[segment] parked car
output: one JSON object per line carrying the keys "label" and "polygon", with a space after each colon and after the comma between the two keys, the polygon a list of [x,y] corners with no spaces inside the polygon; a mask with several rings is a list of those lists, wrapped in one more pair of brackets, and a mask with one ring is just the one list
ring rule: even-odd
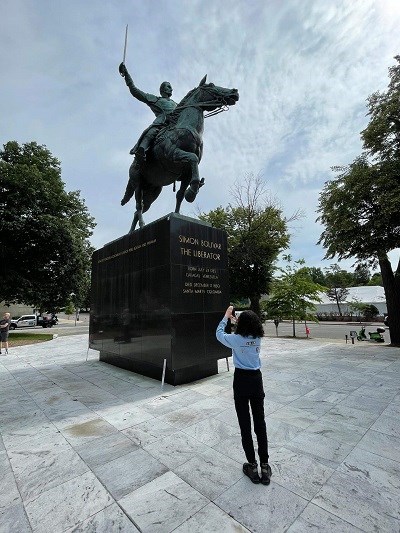
{"label": "parked car", "polygon": [[51,327],[58,323],[58,319],[56,315],[48,314],[38,315],[32,314],[30,315],[22,315],[21,317],[11,320],[10,329],[14,330],[18,328],[25,327],[34,327],[37,325],[46,328]]}
{"label": "parked car", "polygon": [[14,319],[12,319],[10,325],[10,329],[15,330],[13,329],[24,327],[35,327],[37,323],[37,319],[36,315],[32,314],[30,315],[22,315],[21,317]]}

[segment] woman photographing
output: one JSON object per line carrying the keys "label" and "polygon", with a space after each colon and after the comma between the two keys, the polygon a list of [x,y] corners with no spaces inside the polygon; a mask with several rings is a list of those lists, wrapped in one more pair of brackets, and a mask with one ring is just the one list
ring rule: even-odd
{"label": "woman photographing", "polygon": [[[261,370],[260,350],[261,340],[264,334],[261,320],[253,311],[247,310],[242,312],[236,321],[233,311],[233,306],[229,306],[217,328],[216,335],[219,342],[232,349],[233,361],[235,367],[233,387],[235,407],[241,432],[242,445],[248,462],[243,464],[243,472],[250,478],[253,483],[262,483],[268,486],[272,473],[269,465],[268,442],[264,411],[264,391]],[[259,474],[252,436],[252,427],[249,405],[251,409],[254,428],[257,437],[258,451],[261,467],[261,478]],[[237,325],[234,333],[225,333],[225,328],[229,320]]]}

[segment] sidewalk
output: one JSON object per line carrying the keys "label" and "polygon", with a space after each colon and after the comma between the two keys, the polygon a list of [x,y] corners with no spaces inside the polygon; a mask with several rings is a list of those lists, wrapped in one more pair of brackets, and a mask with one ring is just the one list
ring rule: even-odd
{"label": "sidewalk", "polygon": [[157,532],[195,533],[282,532],[298,533],[307,531],[343,533],[361,531],[400,532],[400,349],[374,344],[343,344],[318,340],[264,338],[262,352],[270,458],[273,474],[270,486],[254,485],[242,473],[243,454],[232,398],[232,370],[227,372],[225,361],[220,361],[220,374],[191,384],[160,389],[160,382],[99,362],[98,353],[87,349],[87,335],[57,338],[46,343],[15,348],[0,359],[0,533],[94,532],[98,533]]}

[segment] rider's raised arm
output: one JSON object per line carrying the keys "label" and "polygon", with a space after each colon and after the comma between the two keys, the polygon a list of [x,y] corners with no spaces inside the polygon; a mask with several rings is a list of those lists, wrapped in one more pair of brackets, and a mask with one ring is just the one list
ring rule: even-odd
{"label": "rider's raised arm", "polygon": [[121,63],[119,67],[119,73],[123,76],[131,94],[138,100],[147,104],[157,101],[158,97],[154,95],[146,93],[137,88],[134,83],[124,63]]}

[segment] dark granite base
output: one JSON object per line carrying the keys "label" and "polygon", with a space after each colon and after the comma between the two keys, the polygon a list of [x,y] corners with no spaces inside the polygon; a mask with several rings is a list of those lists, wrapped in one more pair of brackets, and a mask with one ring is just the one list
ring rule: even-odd
{"label": "dark granite base", "polygon": [[213,227],[207,223],[172,213],[165,217],[104,246],[93,254],[90,329],[90,347],[100,352],[100,360],[153,378],[161,380],[164,360],[167,361],[165,382],[175,385],[191,382],[217,373],[217,360],[228,356],[230,352],[215,339],[215,330],[229,302],[229,294],[226,233]]}
{"label": "dark granite base", "polygon": [[[188,383],[214,375],[218,373],[218,362],[211,360],[199,365],[179,369],[171,370],[167,366],[165,376],[165,382],[174,386]],[[100,361],[155,379],[162,381],[162,375],[163,367],[142,361],[123,358],[107,352],[100,352]]]}

